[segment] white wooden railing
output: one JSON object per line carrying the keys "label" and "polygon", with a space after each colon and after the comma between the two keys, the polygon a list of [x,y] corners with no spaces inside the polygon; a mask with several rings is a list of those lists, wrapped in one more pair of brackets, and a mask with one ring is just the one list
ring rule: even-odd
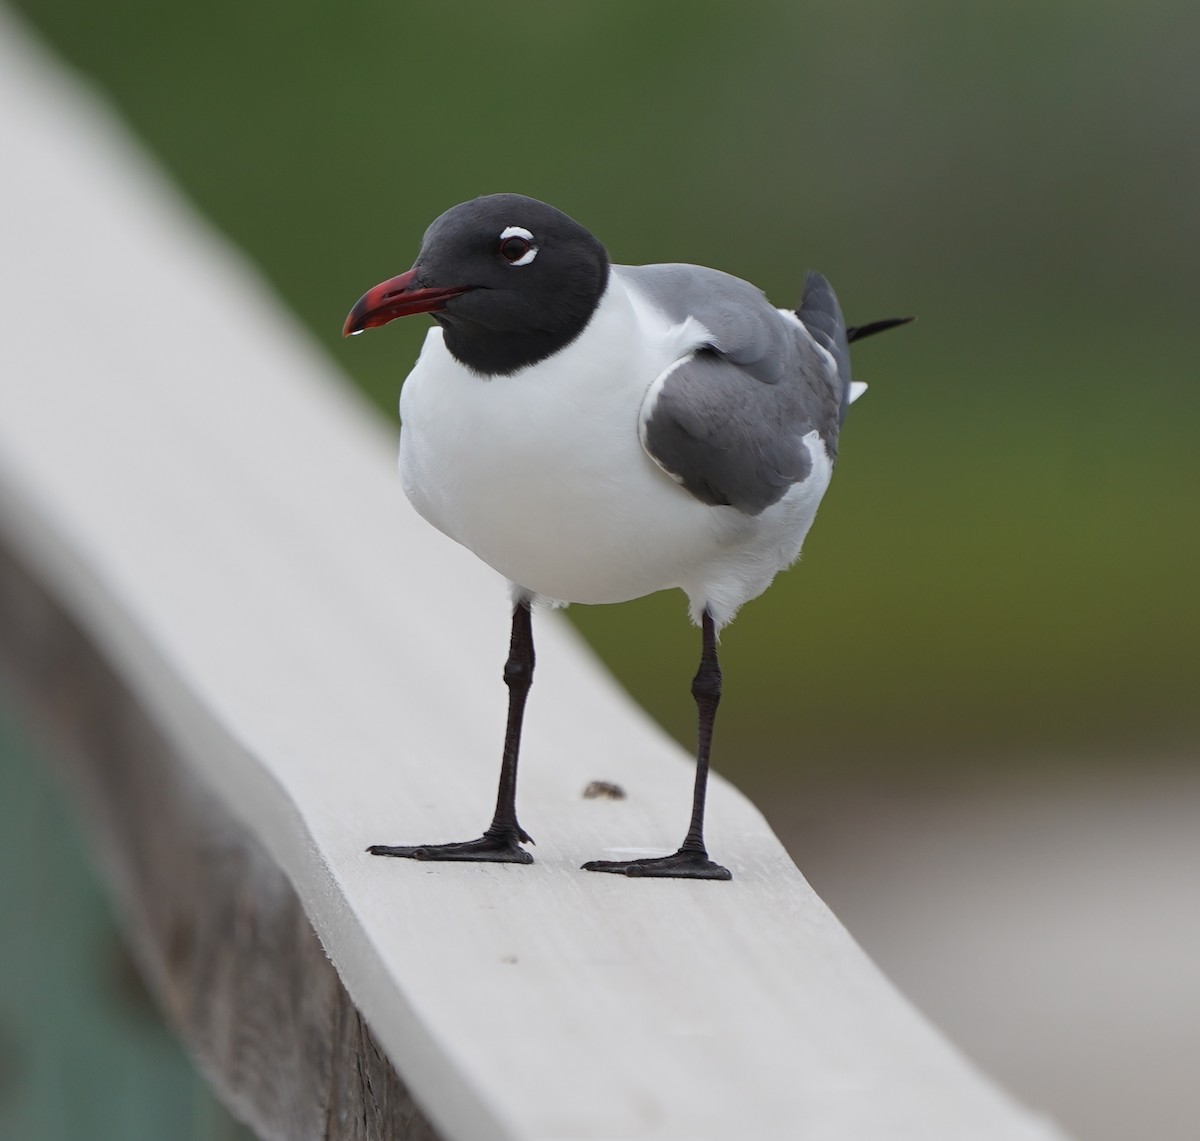
{"label": "white wooden railing", "polygon": [[[394,441],[239,256],[191,214],[86,90],[57,70],[7,16],[0,23],[0,458],[0,653],[28,709],[57,734],[121,914],[160,1001],[224,1097],[265,1137],[607,1138],[1033,1141],[1061,1136],[982,1077],[895,991],[811,890],[753,806],[723,780],[712,782],[710,837],[737,874],[730,884],[586,876],[578,864],[616,846],[676,841],[691,761],[616,688],[558,615],[537,614],[539,663],[523,757],[521,818],[539,840],[533,867],[426,865],[369,858],[368,842],[470,834],[490,809],[505,694],[498,678],[508,631],[503,583],[412,515],[394,478]],[[596,778],[622,784],[625,800],[584,799],[581,791]]]}

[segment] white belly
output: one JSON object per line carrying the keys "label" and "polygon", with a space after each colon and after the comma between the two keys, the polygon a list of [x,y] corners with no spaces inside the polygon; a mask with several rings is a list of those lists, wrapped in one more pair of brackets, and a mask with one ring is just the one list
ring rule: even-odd
{"label": "white belly", "polygon": [[608,604],[679,586],[689,593],[694,619],[709,604],[719,624],[729,620],[740,604],[764,590],[776,573],[795,558],[830,476],[824,449],[814,434],[812,477],[758,517],[701,503],[661,471],[642,450],[637,422],[644,395],[660,372],[699,343],[695,331],[658,322],[648,339],[632,337],[657,316],[629,297],[616,276],[585,333],[550,361],[508,377],[483,378],[466,370],[446,350],[439,327],[432,330],[402,392],[400,463],[405,493],[428,522],[471,550],[527,594],[568,602]]}

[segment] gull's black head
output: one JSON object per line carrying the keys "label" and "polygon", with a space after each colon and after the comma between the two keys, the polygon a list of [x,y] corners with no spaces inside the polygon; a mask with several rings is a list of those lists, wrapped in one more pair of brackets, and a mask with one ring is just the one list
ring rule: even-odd
{"label": "gull's black head", "polygon": [[494,194],[463,203],[442,214],[427,228],[419,256],[411,270],[370,290],[354,306],[343,329],[347,336],[407,314],[430,312],[443,328],[447,348],[462,364],[484,375],[508,374],[547,358],[567,345],[585,329],[608,283],[609,262],[605,249],[597,239],[567,215],[543,202],[517,194]]}

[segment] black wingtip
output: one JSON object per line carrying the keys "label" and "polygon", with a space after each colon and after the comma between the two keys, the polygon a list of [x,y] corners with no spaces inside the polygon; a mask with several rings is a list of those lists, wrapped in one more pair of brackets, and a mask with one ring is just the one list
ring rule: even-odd
{"label": "black wingtip", "polygon": [[864,338],[916,320],[915,316],[895,318],[880,320],[861,326],[847,327],[846,334],[848,342],[853,342]]}

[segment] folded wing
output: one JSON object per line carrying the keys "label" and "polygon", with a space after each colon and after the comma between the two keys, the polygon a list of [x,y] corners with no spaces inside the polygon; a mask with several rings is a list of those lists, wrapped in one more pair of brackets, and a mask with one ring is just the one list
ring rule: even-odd
{"label": "folded wing", "polygon": [[[832,459],[836,454],[838,427],[849,399],[848,346],[837,300],[822,277],[810,274],[799,316],[777,311],[756,288],[728,275],[691,266],[639,267],[631,282],[674,320],[695,319],[711,334],[709,342],[671,365],[652,385],[641,410],[640,431],[644,449],[661,468],[704,504],[731,506],[756,515],[783,497],[789,488],[807,478],[812,469],[812,455],[805,437],[815,431]],[[815,332],[808,330],[806,316],[814,321]]]}

